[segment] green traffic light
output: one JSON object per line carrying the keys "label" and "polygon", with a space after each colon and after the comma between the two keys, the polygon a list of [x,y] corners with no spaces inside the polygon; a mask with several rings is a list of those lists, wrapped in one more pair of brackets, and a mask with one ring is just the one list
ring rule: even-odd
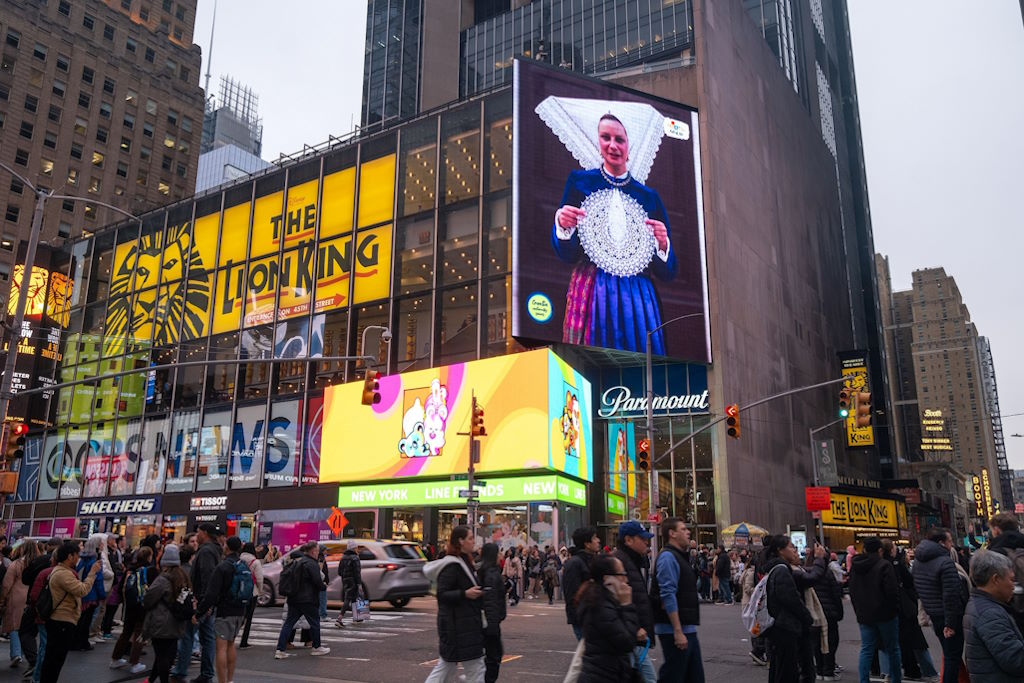
{"label": "green traffic light", "polygon": [[844,408],[839,410],[839,414],[840,418],[847,418],[849,415],[849,410]]}

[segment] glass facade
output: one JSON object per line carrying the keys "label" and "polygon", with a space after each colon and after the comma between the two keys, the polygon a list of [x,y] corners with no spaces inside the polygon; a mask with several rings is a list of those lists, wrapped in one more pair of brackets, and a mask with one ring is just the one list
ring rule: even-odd
{"label": "glass facade", "polygon": [[592,74],[663,58],[672,58],[693,45],[692,3],[688,0],[535,0],[522,7],[487,18],[462,32],[461,43],[460,96],[464,97],[511,82],[513,57],[522,56],[583,73]]}
{"label": "glass facade", "polygon": [[417,112],[419,97],[420,42],[422,37],[421,25],[424,0],[370,0],[368,4],[364,66],[362,125],[366,126],[413,115]]}
{"label": "glass facade", "polygon": [[794,14],[797,4],[791,0],[743,0],[745,10],[760,30],[778,60],[781,68],[797,93],[803,93],[807,90],[802,81],[803,75],[800,69],[802,57],[798,33],[794,27],[799,25]]}
{"label": "glass facade", "polygon": [[[251,181],[146,214],[141,222],[114,226],[65,247],[62,266],[73,278],[72,308],[62,340],[58,382],[121,372],[122,376],[59,389],[50,404],[51,429],[39,435],[42,454],[38,488],[18,498],[54,500],[136,494],[204,492],[317,484],[320,407],[325,386],[358,378],[364,361],[306,361],[317,357],[368,354],[377,370],[390,373],[503,354],[521,349],[510,335],[510,237],[511,92],[504,91],[301,161]],[[362,332],[368,325],[387,325],[394,333],[389,346],[370,333],[362,350]]]}

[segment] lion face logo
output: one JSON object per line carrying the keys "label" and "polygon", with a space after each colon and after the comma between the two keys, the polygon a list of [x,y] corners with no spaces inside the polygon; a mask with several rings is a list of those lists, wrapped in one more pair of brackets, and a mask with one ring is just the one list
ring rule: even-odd
{"label": "lion face logo", "polygon": [[154,346],[174,345],[182,338],[197,338],[205,334],[211,299],[210,275],[191,239],[191,223],[185,223],[154,234],[145,235],[135,242],[124,246],[123,255],[116,252],[110,287],[110,301],[107,315],[105,344],[108,354],[115,350],[110,346],[127,343],[148,347],[151,339]]}

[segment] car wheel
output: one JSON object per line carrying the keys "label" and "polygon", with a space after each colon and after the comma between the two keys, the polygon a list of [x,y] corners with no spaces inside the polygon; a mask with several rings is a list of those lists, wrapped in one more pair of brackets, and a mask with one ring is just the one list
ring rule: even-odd
{"label": "car wheel", "polygon": [[392,606],[397,609],[401,609],[408,605],[411,599],[407,598],[400,598],[398,599],[394,599],[389,601]]}
{"label": "car wheel", "polygon": [[263,588],[257,600],[257,606],[262,607],[273,607],[276,603],[276,593],[273,585],[270,581],[265,579],[263,584]]}

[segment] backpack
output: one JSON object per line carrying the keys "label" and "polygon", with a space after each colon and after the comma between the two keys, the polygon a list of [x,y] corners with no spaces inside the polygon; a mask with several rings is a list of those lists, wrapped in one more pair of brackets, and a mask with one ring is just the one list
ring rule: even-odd
{"label": "backpack", "polygon": [[297,566],[300,560],[294,560],[285,564],[279,577],[278,592],[282,596],[287,597],[298,591],[298,571]]}
{"label": "backpack", "polygon": [[778,566],[785,566],[780,564],[775,567],[762,577],[752,591],[749,603],[743,608],[742,615],[743,624],[754,637],[760,636],[773,626],[775,619],[769,614],[767,588],[770,575]]}
{"label": "backpack", "polygon": [[254,580],[252,571],[244,561],[238,560],[234,563],[233,577],[230,592],[230,599],[232,603],[237,606],[245,606],[252,601],[254,593]]}
{"label": "backpack", "polygon": [[123,589],[125,604],[130,607],[137,607],[142,605],[146,590],[148,589],[147,568],[142,567],[128,573],[125,580]]}
{"label": "backpack", "polygon": [[40,592],[34,604],[35,611],[38,617],[44,621],[50,618],[59,604],[67,597],[67,593],[62,597],[61,601],[55,604],[53,600],[53,596],[50,587],[50,578],[52,578],[52,573],[47,579],[46,584]]}

